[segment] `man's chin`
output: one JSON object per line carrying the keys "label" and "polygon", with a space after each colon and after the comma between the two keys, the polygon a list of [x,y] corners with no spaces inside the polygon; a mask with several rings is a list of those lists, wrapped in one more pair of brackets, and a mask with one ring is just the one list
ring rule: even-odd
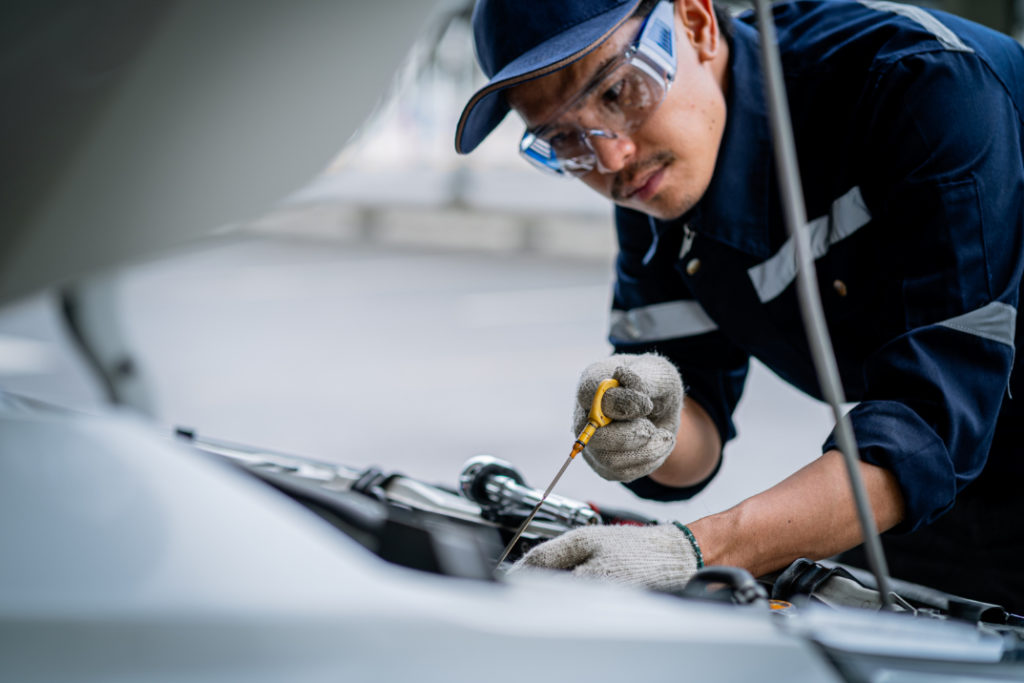
{"label": "man's chin", "polygon": [[681,202],[674,202],[659,194],[644,202],[627,200],[615,203],[620,206],[641,212],[658,220],[669,221],[677,219],[683,216],[694,206],[696,202],[685,201]]}
{"label": "man's chin", "polygon": [[672,221],[680,218],[688,212],[692,206],[692,205],[683,208],[665,209],[644,212],[659,220],[666,221]]}

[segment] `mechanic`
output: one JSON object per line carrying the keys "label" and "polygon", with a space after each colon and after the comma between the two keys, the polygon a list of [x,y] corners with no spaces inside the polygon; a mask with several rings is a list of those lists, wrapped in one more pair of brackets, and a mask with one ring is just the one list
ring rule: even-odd
{"label": "mechanic", "polygon": [[[893,2],[820,0],[780,3],[774,10],[821,293],[847,398],[858,403],[850,413],[861,456],[859,463],[893,576],[1024,612],[1024,519],[1021,378],[1013,369],[1022,268],[1024,49],[1006,36],[951,15]],[[579,430],[599,379],[613,375],[623,386],[607,393],[602,407],[616,421],[596,433],[583,455],[596,472],[649,499],[684,500],[700,492],[720,468],[722,445],[736,434],[732,418],[753,355],[799,390],[821,398],[795,294],[795,256],[782,219],[753,15],[732,16],[705,0],[478,0],[473,19],[478,60],[490,80],[466,105],[456,131],[456,151],[470,153],[512,109],[527,123],[519,152],[541,168],[575,177],[614,202],[619,247],[610,331],[616,355],[590,365],[581,375],[575,428]],[[839,558],[862,566],[861,536],[848,477],[833,433],[818,458],[780,483],[724,511],[688,524],[577,529],[535,548],[519,564],[563,569],[666,590],[679,589],[702,564],[739,566],[761,576],[800,558]]]}

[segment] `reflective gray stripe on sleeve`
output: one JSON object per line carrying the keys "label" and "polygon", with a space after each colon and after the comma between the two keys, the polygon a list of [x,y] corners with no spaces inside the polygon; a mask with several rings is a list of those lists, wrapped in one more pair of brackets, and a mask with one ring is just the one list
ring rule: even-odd
{"label": "reflective gray stripe on sleeve", "polygon": [[[813,257],[817,259],[826,254],[830,246],[851,235],[870,221],[871,215],[864,202],[859,187],[855,187],[833,203],[829,214],[809,222],[807,226]],[[766,303],[781,294],[796,277],[797,269],[794,240],[790,237],[774,256],[747,271],[762,303]]]}
{"label": "reflective gray stripe on sleeve", "polygon": [[1016,319],[1017,312],[1015,308],[1007,304],[999,302],[992,302],[980,308],[938,324],[963,332],[1004,344],[1014,348]]}
{"label": "reflective gray stripe on sleeve", "polygon": [[907,5],[900,3],[881,0],[858,0],[865,6],[876,11],[889,12],[900,15],[913,20],[929,32],[949,51],[974,52],[974,50],[968,46],[950,29],[943,24],[935,17],[919,7]]}
{"label": "reflective gray stripe on sleeve", "polygon": [[695,336],[716,330],[717,326],[697,301],[673,301],[635,308],[628,311],[611,310],[609,338],[614,342],[624,342],[629,343],[657,341],[690,336]]}

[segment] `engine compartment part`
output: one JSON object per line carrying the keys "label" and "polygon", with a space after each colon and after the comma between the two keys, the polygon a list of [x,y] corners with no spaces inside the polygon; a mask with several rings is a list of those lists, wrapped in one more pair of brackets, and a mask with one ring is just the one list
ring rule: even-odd
{"label": "engine compartment part", "polygon": [[[721,600],[725,600],[738,605],[747,605],[768,606],[769,595],[766,589],[747,571],[738,567],[714,566],[698,570],[683,590],[682,596],[688,597]],[[715,590],[715,584],[724,584],[724,589]]]}
{"label": "engine compartment part", "polygon": [[[526,485],[522,475],[507,462],[488,455],[478,455],[466,461],[459,478],[459,490],[465,497],[481,506],[481,514],[496,521],[509,516],[517,516],[524,507],[530,510],[542,502],[542,493]],[[569,528],[602,523],[601,516],[589,504],[550,494],[541,507],[545,518],[565,524]]]}
{"label": "engine compartment part", "polygon": [[[456,488],[434,485],[372,467],[364,470],[199,438],[193,433],[178,434],[198,450],[242,468],[302,504],[386,560],[407,567],[442,575],[492,582],[502,576],[493,569],[501,549],[541,497],[508,462],[486,455],[471,457],[462,468]],[[998,640],[999,662],[1024,662],[1024,620],[995,605],[986,604],[901,581],[893,581],[896,614],[880,610],[882,601],[869,572],[831,562],[798,559],[781,572],[757,578],[737,567],[709,567],[700,571],[678,597],[685,600],[717,601],[768,613],[780,621],[799,620],[802,636],[811,639],[853,671],[861,671],[861,654],[850,655],[851,649],[872,650],[872,657],[887,650],[870,639],[871,628],[850,627],[852,642],[838,636],[834,619],[817,616],[822,611],[839,615],[851,613],[884,618],[889,625],[892,618],[960,624],[981,639],[985,652]],[[657,521],[625,511],[607,509],[588,503],[551,495],[510,556],[516,559],[535,545],[578,526],[593,524],[653,524]],[[897,656],[925,652],[913,637]]]}

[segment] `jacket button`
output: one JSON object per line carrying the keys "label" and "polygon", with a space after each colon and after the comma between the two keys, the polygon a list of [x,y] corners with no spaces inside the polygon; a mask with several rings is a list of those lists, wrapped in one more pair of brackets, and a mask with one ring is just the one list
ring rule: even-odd
{"label": "jacket button", "polygon": [[693,276],[700,270],[701,266],[701,261],[697,258],[692,258],[686,265],[685,270],[688,275]]}
{"label": "jacket button", "polygon": [[841,280],[836,279],[833,283],[833,286],[836,292],[840,297],[844,297],[847,295],[848,291],[846,284]]}

